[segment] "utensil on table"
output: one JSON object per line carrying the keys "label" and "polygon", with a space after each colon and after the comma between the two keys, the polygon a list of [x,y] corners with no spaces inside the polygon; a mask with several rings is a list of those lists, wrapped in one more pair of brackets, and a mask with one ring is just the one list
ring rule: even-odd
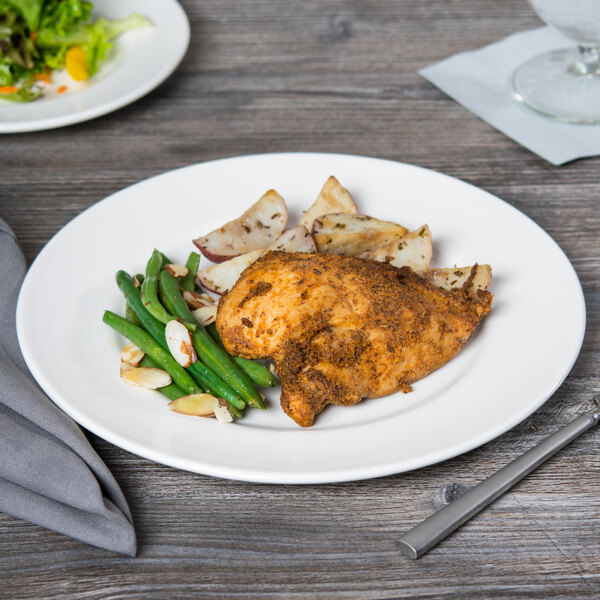
{"label": "utensil on table", "polygon": [[577,437],[600,421],[600,394],[596,394],[593,399],[595,405],[594,409],[581,415],[507,465],[437,512],[427,518],[402,536],[398,541],[398,548],[403,555],[412,559],[417,559],[470,519],[557,452]]}

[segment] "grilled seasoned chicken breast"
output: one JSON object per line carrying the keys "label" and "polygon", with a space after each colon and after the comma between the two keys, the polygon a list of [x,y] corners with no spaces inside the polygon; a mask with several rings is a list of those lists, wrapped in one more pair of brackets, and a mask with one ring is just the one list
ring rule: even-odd
{"label": "grilled seasoned chicken breast", "polygon": [[469,339],[481,319],[490,310],[492,295],[486,291],[469,292],[469,281],[459,290],[443,290],[426,281],[408,267],[396,268],[390,265],[348,256],[269,252],[244,271],[235,286],[220,300],[216,324],[225,348],[233,354],[250,358],[273,358],[282,385],[281,404],[285,412],[301,426],[312,426],[315,416],[328,404],[351,405],[365,398],[379,397],[400,390],[408,393],[411,385],[454,357]]}

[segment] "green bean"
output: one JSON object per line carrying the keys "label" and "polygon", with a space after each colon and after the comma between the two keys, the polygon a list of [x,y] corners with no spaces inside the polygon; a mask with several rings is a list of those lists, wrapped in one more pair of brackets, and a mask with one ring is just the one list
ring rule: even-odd
{"label": "green bean", "polygon": [[[168,385],[157,389],[164,395],[171,400],[174,400],[178,398],[186,395],[186,393],[174,383]],[[157,363],[150,358],[147,354],[142,360],[140,364],[144,367],[159,368]]]}
{"label": "green bean", "polygon": [[126,300],[127,304],[135,313],[142,324],[142,326],[160,345],[163,349],[168,351],[168,347],[166,341],[164,331],[165,326],[148,312],[141,299],[139,290],[135,286],[130,276],[125,271],[121,270],[116,273],[116,281],[119,288]]}
{"label": "green bean", "polygon": [[278,381],[274,374],[269,369],[269,368],[253,360],[242,357],[232,356],[232,360],[241,368],[242,368],[255,384],[261,387],[273,387],[277,385]]}
{"label": "green bean", "polygon": [[167,271],[162,270],[159,279],[159,285],[166,297],[167,297],[174,314],[185,322],[190,322],[199,325],[184,299],[181,292],[179,280]]}
{"label": "green bean", "polygon": [[134,310],[127,304],[126,303],[125,314],[126,319],[132,323],[141,327],[142,325]]}
{"label": "green bean", "polygon": [[158,291],[159,275],[164,264],[164,259],[160,252],[155,249],[147,264],[145,276],[141,289],[141,295],[143,303],[147,310],[158,320],[166,324],[173,318],[165,309],[160,302],[158,296]]}
{"label": "green bean", "polygon": [[244,415],[243,410],[241,410],[234,406],[230,404],[229,403],[228,409],[230,413],[233,418],[240,418]]}
{"label": "green bean", "polygon": [[[176,384],[172,383],[168,385],[157,389],[171,400],[173,400],[186,395]],[[231,415],[235,418],[243,417],[243,411],[239,408],[230,404],[228,408]],[[158,368],[158,365],[147,355],[141,361],[141,366]],[[221,397],[211,392],[211,390],[207,390],[210,394]],[[245,406],[245,404],[241,407]]]}
{"label": "green bean", "polygon": [[159,287],[161,295],[170,312],[176,317],[180,317],[185,326],[191,331],[195,331],[199,325],[191,313],[181,294],[179,280],[166,270],[161,270],[159,278]]}
{"label": "green bean", "polygon": [[161,303],[167,311],[171,316],[171,320],[176,319],[175,312],[169,298],[165,294],[160,284],[160,276],[159,278],[158,296]]}
{"label": "green bean", "polygon": [[251,407],[256,408],[265,409],[266,406],[263,399],[246,373],[242,370],[232,361],[230,357],[206,332],[202,326],[196,332],[191,333],[193,345],[198,355],[204,364],[215,372],[247,402]]}
{"label": "green bean", "polygon": [[[278,383],[276,378],[270,370],[263,365],[252,360],[241,357],[230,355],[232,360],[250,377],[255,384],[261,387],[273,387]],[[213,339],[222,347],[224,347],[217,330],[215,322],[206,325],[206,329]]]}
{"label": "green bean", "polygon": [[200,361],[196,361],[188,367],[189,371],[202,387],[211,394],[224,399],[232,406],[238,409],[243,409],[246,405],[239,395],[230,388],[223,380]]}
{"label": "green bean", "polygon": [[202,391],[197,384],[186,370],[178,364],[168,352],[162,348],[154,338],[144,330],[112,312],[108,310],[104,312],[103,321],[108,325],[127,338],[135,344],[153,360],[157,363],[160,368],[168,372],[171,376],[173,380],[186,394],[199,393]]}
{"label": "green bean", "polygon": [[[140,297],[139,290],[135,287],[131,278],[125,271],[119,271],[116,276],[118,287],[124,295],[129,306],[133,309],[147,331],[160,345],[164,350],[168,351],[165,335],[165,326],[151,315],[144,306]],[[195,362],[187,369],[202,389],[226,400],[230,405],[240,409],[245,408],[245,403],[239,395],[233,390],[215,373],[199,362]]]}
{"label": "green bean", "polygon": [[177,316],[185,323],[193,320],[197,325],[197,330],[191,334],[193,345],[201,361],[220,377],[252,407],[264,409],[266,406],[263,399],[246,373],[232,361],[230,356],[210,336],[202,325],[197,322],[182,297],[178,280],[165,270],[160,275],[160,280],[165,292],[173,302],[173,307]]}
{"label": "green bean", "polygon": [[195,252],[191,252],[185,265],[188,269],[187,275],[181,279],[180,284],[182,289],[190,291],[194,291],[196,276],[198,270],[200,258],[199,254]]}

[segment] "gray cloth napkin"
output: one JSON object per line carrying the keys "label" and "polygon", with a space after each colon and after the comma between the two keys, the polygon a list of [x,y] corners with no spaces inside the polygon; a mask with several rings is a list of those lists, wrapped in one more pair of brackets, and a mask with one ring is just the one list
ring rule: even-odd
{"label": "gray cloth napkin", "polygon": [[530,58],[548,51],[575,46],[573,42],[551,27],[541,27],[536,29],[518,33],[474,51],[460,53],[421,70],[420,74],[466,108],[517,142],[557,166],[576,159],[600,154],[600,125],[586,125],[562,123],[541,115],[514,100],[511,95],[511,77],[516,68]]}
{"label": "gray cloth napkin", "polygon": [[31,377],[20,352],[16,335],[15,312],[18,293],[26,270],[25,261],[11,229],[0,218],[0,511],[72,537],[92,545],[132,556],[136,554],[136,537],[127,503],[116,481],[77,425],[47,398]]}

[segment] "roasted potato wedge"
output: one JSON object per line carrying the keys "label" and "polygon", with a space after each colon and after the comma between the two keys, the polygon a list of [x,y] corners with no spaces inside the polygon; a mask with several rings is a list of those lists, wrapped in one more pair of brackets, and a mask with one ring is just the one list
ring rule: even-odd
{"label": "roasted potato wedge", "polygon": [[382,245],[396,240],[407,233],[407,228],[392,222],[384,221],[365,215],[336,213],[322,216],[314,220],[312,232],[317,248],[320,253],[353,255],[357,256],[367,251]]}
{"label": "roasted potato wedge", "polygon": [[269,250],[275,250],[291,252],[317,253],[316,245],[312,236],[304,225],[299,225],[285,232],[266,249]]}
{"label": "roasted potato wedge", "polygon": [[265,249],[261,248],[240,255],[197,272],[197,277],[203,287],[212,292],[222,295],[228,291],[235,283],[243,271],[247,267],[260,257]]}
{"label": "roasted potato wedge", "polygon": [[424,225],[416,230],[408,233],[397,239],[362,253],[359,257],[368,258],[380,262],[387,262],[397,267],[408,266],[418,273],[428,269],[432,256],[432,240],[430,231],[428,225]]}
{"label": "roasted potato wedge", "polygon": [[324,215],[334,213],[339,213],[354,214],[358,213],[357,207],[349,192],[343,187],[335,177],[330,176],[321,190],[319,195],[314,203],[304,214],[298,223],[306,227],[308,231],[312,231],[312,226],[315,219]]}
{"label": "roasted potato wedge", "polygon": [[193,240],[195,244],[207,259],[219,263],[252,251],[265,248],[277,239],[284,231],[287,223],[288,213],[285,201],[275,190],[269,190],[254,204],[238,218],[213,231],[206,235]]}
{"label": "roasted potato wedge", "polygon": [[490,265],[480,265],[476,264],[472,266],[447,268],[437,268],[429,270],[422,274],[423,277],[438,287],[445,289],[455,289],[464,288],[468,294],[476,295],[477,290],[486,290],[490,284],[492,270]]}
{"label": "roasted potato wedge", "polygon": [[313,239],[304,226],[297,226],[287,231],[266,248],[255,250],[220,263],[198,272],[197,276],[202,285],[208,290],[221,295],[228,291],[237,280],[243,271],[247,267],[260,257],[265,251],[274,250],[292,252],[316,253],[316,247]]}

